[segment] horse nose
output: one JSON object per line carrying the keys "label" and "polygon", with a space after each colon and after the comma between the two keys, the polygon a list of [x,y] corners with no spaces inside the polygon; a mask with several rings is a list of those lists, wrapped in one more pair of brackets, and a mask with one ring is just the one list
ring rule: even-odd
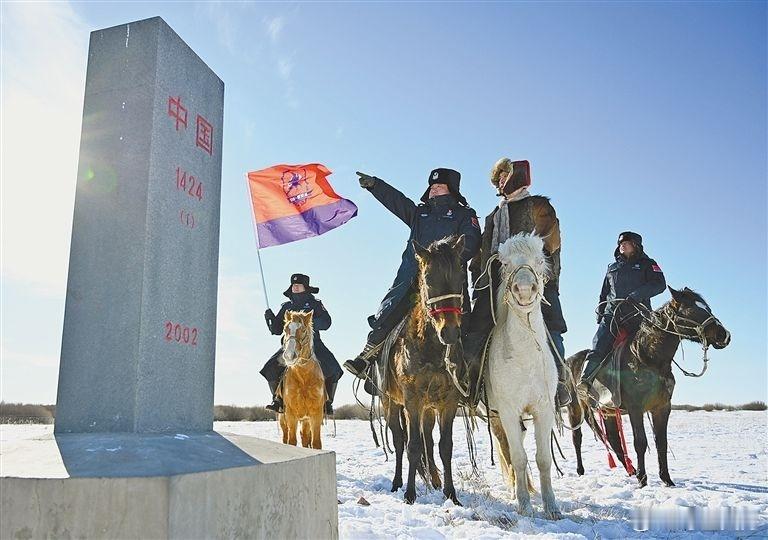
{"label": "horse nose", "polygon": [[717,338],[720,343],[724,346],[726,346],[730,343],[731,337],[730,332],[729,332],[722,327],[718,329]]}
{"label": "horse nose", "polygon": [[513,286],[513,292],[520,302],[524,303],[529,303],[537,291],[537,286],[534,282],[522,284],[516,283]]}
{"label": "horse nose", "polygon": [[441,329],[440,333],[440,337],[442,342],[447,345],[451,345],[456,343],[459,339],[460,335],[460,331],[458,326],[446,326]]}

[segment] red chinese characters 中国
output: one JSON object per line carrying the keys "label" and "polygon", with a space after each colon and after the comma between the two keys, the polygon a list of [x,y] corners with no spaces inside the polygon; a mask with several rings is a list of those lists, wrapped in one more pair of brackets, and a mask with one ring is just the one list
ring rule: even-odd
{"label": "red chinese characters \u4e2d\u56fd", "polygon": [[181,125],[186,130],[187,124],[187,110],[181,103],[181,96],[174,97],[169,95],[168,104],[168,116],[175,119],[175,125],[176,131],[179,131]]}
{"label": "red chinese characters \u4e2d\u56fd", "polygon": [[213,134],[213,127],[206,119],[198,114],[196,124],[196,146],[201,148],[210,155],[212,155]]}

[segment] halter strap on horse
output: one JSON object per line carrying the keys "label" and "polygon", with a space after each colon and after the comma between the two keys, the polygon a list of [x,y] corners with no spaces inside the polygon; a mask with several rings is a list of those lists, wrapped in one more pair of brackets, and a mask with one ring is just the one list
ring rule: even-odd
{"label": "halter strap on horse", "polygon": [[[463,305],[463,294],[459,293],[452,293],[435,297],[427,298],[426,303],[429,314],[433,317],[441,313],[452,313],[461,314]],[[429,308],[433,305],[444,300],[454,299],[455,298],[461,299],[460,306],[448,306],[436,308]]]}
{"label": "halter strap on horse", "polygon": [[[681,339],[691,339],[694,335],[681,333],[679,329],[688,330],[698,337],[702,346],[703,356],[703,365],[702,369],[698,374],[690,372],[681,367],[679,363],[673,357],[672,361],[680,370],[685,376],[699,378],[707,371],[709,358],[707,356],[709,345],[706,335],[706,329],[709,325],[720,322],[713,314],[700,323],[691,319],[682,316],[673,310],[670,310],[671,304],[667,304],[661,311],[666,317],[666,321],[663,327],[655,320],[657,313],[651,310],[642,304],[635,304],[635,308],[640,316],[653,327],[660,331],[676,336]],[[682,324],[677,321],[682,321],[690,324]],[[645,309],[643,311],[637,306],[641,306]],[[650,312],[650,317],[646,312]]]}

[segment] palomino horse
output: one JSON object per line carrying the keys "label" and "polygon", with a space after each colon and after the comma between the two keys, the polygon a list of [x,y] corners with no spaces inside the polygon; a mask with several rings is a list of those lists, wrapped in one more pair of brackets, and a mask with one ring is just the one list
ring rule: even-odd
{"label": "palomino horse", "polygon": [[[637,477],[640,487],[646,486],[645,454],[647,449],[647,440],[644,428],[643,414],[650,411],[658,458],[660,479],[667,486],[674,486],[669,473],[667,458],[667,429],[675,380],[672,369],[675,354],[683,339],[700,343],[703,348],[706,369],[706,351],[710,344],[716,349],[722,349],[730,343],[730,333],[713,314],[709,306],[699,294],[687,288],[679,291],[669,287],[672,299],[656,311],[651,311],[641,305],[636,306],[643,321],[639,330],[629,344],[621,350],[620,365],[620,382],[621,408],[629,414],[638,462]],[[602,431],[595,420],[588,397],[572,390],[572,401],[568,408],[571,425],[577,426],[583,417],[600,440],[604,440]],[[624,456],[616,416],[604,418],[608,441],[629,474],[633,472]],[[577,473],[581,476],[584,472],[581,454],[582,430],[578,427],[573,432],[573,441],[577,456]],[[573,373],[580,373],[588,350],[584,350],[567,359]],[[688,376],[700,376],[704,371],[697,375],[683,371]]]}
{"label": "palomino horse", "polygon": [[404,332],[393,345],[393,355],[384,372],[381,399],[388,425],[392,433],[396,457],[396,469],[392,484],[392,492],[402,487],[402,459],[406,441],[409,465],[407,486],[404,498],[411,505],[416,499],[415,478],[417,470],[424,476],[428,468],[433,487],[438,488],[441,482],[433,457],[432,429],[437,418],[440,431],[439,451],[444,471],[443,494],[459,505],[452,478],[452,427],[461,395],[455,381],[463,372],[456,363],[463,365],[463,354],[460,343],[460,328],[464,287],[466,278],[461,256],[464,246],[464,236],[447,238],[434,242],[426,249],[413,242],[419,269],[417,284],[418,300],[410,311]]}
{"label": "palomino horse", "polygon": [[526,471],[527,458],[523,443],[522,416],[532,415],[535,430],[536,456],[545,517],[558,520],[561,516],[552,488],[550,475],[552,460],[550,439],[555,420],[554,399],[558,376],[541,310],[544,286],[550,269],[543,250],[544,244],[541,237],[521,232],[499,245],[498,256],[501,266],[501,285],[498,289],[495,308],[496,325],[489,344],[489,356],[485,377],[488,400],[489,418],[497,411],[499,417],[492,420],[492,425],[500,450],[503,475],[513,489],[518,502],[518,513],[529,517],[533,512],[530,497],[531,484]]}
{"label": "palomino horse", "polygon": [[285,411],[278,417],[283,434],[283,444],[297,445],[297,424],[301,421],[301,434],[302,446],[321,450],[321,428],[326,400],[324,378],[320,365],[314,354],[313,347],[313,312],[286,311],[283,335],[283,349],[282,362],[287,367],[283,378],[282,393]]}

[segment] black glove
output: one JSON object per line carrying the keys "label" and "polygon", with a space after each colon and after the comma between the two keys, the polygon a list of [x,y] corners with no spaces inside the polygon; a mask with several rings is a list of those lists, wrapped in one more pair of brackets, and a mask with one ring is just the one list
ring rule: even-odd
{"label": "black glove", "polygon": [[377,179],[375,176],[371,176],[364,173],[358,172],[355,173],[359,176],[359,183],[362,188],[369,189],[373,187]]}
{"label": "black glove", "polygon": [[264,314],[266,322],[270,330],[271,330],[273,325],[275,324],[275,320],[276,316],[275,315],[271,309],[267,309]]}

